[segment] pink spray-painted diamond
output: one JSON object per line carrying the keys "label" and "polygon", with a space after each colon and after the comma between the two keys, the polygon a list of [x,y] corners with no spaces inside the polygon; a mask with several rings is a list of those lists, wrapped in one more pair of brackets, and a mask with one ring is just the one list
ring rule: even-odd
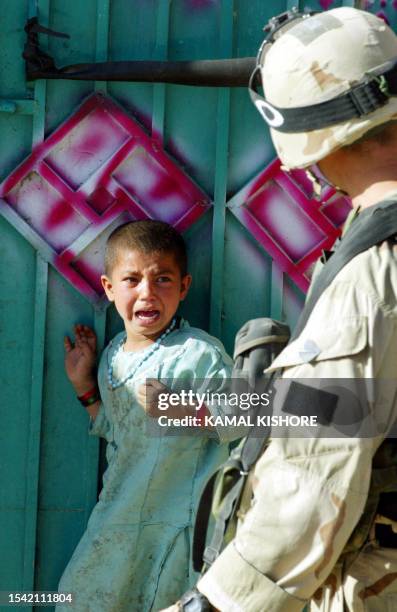
{"label": "pink spray-painted diamond", "polygon": [[271,256],[279,266],[303,291],[307,290],[313,264],[323,249],[328,249],[340,233],[340,227],[351,208],[349,200],[335,193],[332,189],[328,190],[321,204],[310,198],[310,184],[304,171],[296,170],[288,174],[281,170],[280,160],[276,160],[232,198],[228,204],[231,211],[235,215]]}
{"label": "pink spray-painted diamond", "polygon": [[98,93],[85,100],[81,107],[29,156],[0,186],[0,210],[42,254],[62,274],[80,291],[95,303],[102,298],[102,290],[99,279],[102,268],[104,244],[109,233],[121,223],[130,220],[153,218],[167,221],[181,231],[185,230],[201,216],[210,205],[209,199],[161,148],[142,129],[137,123],[109,98]]}

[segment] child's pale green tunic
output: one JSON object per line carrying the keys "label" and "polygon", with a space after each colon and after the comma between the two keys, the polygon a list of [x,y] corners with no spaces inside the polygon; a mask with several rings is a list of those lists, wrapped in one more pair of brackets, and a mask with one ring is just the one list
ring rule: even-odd
{"label": "child's pale green tunic", "polygon": [[[182,322],[181,326],[166,337],[159,348],[139,367],[134,377],[115,390],[109,390],[108,368],[123,334],[116,336],[102,354],[98,375],[102,405],[89,433],[106,438],[108,467],[103,478],[103,488],[89,521],[88,526],[61,579],[59,590],[74,592],[75,603],[69,607],[58,606],[57,610],[85,612],[147,612],[160,609],[173,603],[195,580],[190,564],[192,533],[195,513],[200,493],[209,475],[228,456],[227,444],[219,444],[216,438],[203,435],[151,435],[147,432],[148,418],[134,396],[136,389],[147,378],[185,380],[184,388],[202,392],[203,379],[213,379],[212,391],[219,389],[220,380],[230,378],[232,362],[225,352],[220,342],[203,331]],[[113,375],[116,380],[122,379],[142,361],[142,354],[119,351],[113,365]]]}

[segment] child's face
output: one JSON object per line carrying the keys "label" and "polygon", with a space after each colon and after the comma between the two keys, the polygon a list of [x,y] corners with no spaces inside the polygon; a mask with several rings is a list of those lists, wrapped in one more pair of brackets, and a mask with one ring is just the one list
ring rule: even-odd
{"label": "child's face", "polygon": [[155,340],[160,336],[170,323],[180,303],[186,296],[191,282],[191,276],[187,275],[183,277],[172,253],[146,253],[136,250],[128,250],[120,254],[110,276],[102,276],[101,281],[109,300],[114,302],[117,310],[124,322],[127,335],[127,341],[139,341],[143,337]]}

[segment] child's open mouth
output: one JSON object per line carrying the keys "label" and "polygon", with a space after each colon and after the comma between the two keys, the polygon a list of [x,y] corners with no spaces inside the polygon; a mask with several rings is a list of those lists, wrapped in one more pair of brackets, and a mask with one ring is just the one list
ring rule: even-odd
{"label": "child's open mouth", "polygon": [[141,322],[150,324],[151,323],[155,322],[159,318],[160,314],[158,310],[152,309],[154,310],[140,310],[135,313],[135,315]]}

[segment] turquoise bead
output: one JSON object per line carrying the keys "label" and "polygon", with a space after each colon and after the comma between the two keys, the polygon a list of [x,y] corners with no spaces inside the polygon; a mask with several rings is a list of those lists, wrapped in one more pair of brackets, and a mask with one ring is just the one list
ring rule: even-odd
{"label": "turquoise bead", "polygon": [[160,346],[162,340],[174,329],[176,322],[175,317],[169,326],[163,334],[158,338],[154,344],[145,351],[142,358],[135,367],[132,372],[130,372],[128,376],[119,381],[115,381],[113,378],[113,366],[114,362],[122,348],[122,347],[125,342],[127,337],[126,333],[122,338],[112,357],[111,362],[108,367],[108,379],[109,387],[113,390],[122,386],[135,375],[138,370],[143,364]]}

